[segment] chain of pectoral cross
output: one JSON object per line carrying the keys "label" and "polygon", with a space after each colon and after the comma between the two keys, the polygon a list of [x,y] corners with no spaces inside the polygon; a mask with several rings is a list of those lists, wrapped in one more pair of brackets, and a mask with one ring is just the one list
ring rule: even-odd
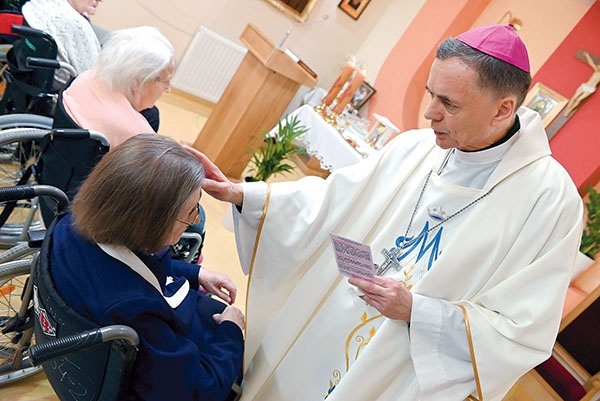
{"label": "chain of pectoral cross", "polygon": [[495,186],[451,215],[447,217],[426,231],[422,232],[415,238],[407,242],[407,238],[415,216],[433,171],[430,171],[422,188],[412,213],[404,236],[400,245],[391,251],[385,248],[380,251],[384,256],[384,262],[380,265],[375,264],[376,274],[380,276],[386,273],[389,268],[393,266],[396,271],[398,271],[403,267],[398,258],[402,255],[404,248],[414,243],[430,232],[436,229],[443,224],[461,213],[490,194],[495,187]]}

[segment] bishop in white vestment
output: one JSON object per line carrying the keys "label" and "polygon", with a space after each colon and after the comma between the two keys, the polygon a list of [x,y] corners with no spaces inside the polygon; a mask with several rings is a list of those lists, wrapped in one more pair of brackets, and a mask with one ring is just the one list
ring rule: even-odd
{"label": "bishop in white vestment", "polygon": [[[433,198],[431,205],[457,210],[449,206],[492,190],[485,198],[426,236],[415,246],[402,270],[388,272],[405,283],[415,296],[411,324],[386,318],[360,300],[337,269],[328,233],[333,232],[370,245],[373,250],[394,248],[404,234],[418,194],[429,172],[438,170],[449,152],[436,146],[431,134],[422,131],[406,132],[389,144],[381,155],[333,173],[328,180],[308,176],[298,182],[270,184],[264,209],[253,210],[250,192],[245,193],[243,214],[236,212],[239,253],[250,274],[247,311],[246,374],[243,400],[321,400],[330,392],[328,400],[460,400],[481,388],[484,401],[500,398],[518,377],[548,357],[558,328],[562,306],[581,234],[582,203],[566,171],[552,159],[539,115],[524,108],[520,110],[522,128],[512,139],[510,148],[484,187],[478,190],[450,184],[435,173],[436,187],[447,189],[441,199]],[[434,223],[424,203],[414,226],[417,233]],[[448,316],[463,312],[469,324],[453,325],[456,321]],[[445,231],[452,231],[451,238],[444,244]],[[470,361],[471,350],[477,366]]]}
{"label": "bishop in white vestment", "polygon": [[[233,210],[239,257],[249,277],[243,400],[270,401],[327,401],[500,400],[513,383],[523,374],[548,358],[557,333],[563,302],[581,237],[583,209],[581,199],[567,172],[552,157],[539,114],[523,107],[512,97],[501,96],[490,122],[484,121],[480,132],[469,125],[476,118],[484,117],[486,94],[471,107],[473,92],[462,93],[463,73],[471,74],[470,66],[454,57],[435,60],[427,87],[433,102],[426,114],[434,128],[402,133],[378,153],[357,164],[336,170],[326,180],[309,176],[295,182],[265,183],[244,183],[242,204]],[[374,307],[366,291],[362,294],[338,272],[329,232],[370,245],[383,283],[401,283],[412,299],[408,319],[391,318]],[[205,191],[216,196],[219,176],[209,164]],[[490,146],[473,146],[472,138],[485,139],[484,130],[494,138]],[[517,65],[521,59],[513,54],[504,61]],[[466,85],[479,92],[479,87],[471,80]]]}

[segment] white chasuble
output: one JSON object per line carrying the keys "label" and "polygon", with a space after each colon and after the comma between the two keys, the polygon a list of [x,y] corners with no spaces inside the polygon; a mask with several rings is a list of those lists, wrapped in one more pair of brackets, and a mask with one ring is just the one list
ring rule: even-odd
{"label": "white chasuble", "polygon": [[[564,296],[581,234],[582,202],[567,173],[550,157],[548,143],[537,114],[522,108],[520,112],[522,129],[515,136],[508,151],[482,189],[472,189],[449,184],[436,175],[449,151],[437,148],[431,129],[403,133],[377,154],[360,163],[336,171],[326,180],[309,176],[295,183],[284,182],[271,184],[264,206],[246,189],[242,214],[234,210],[237,243],[242,266],[250,272],[248,293],[245,368],[242,400],[270,401],[461,400],[471,395],[488,400],[499,400],[518,377],[547,358],[557,333]],[[389,269],[385,274],[407,283],[414,296],[411,323],[387,319],[360,300],[337,270],[328,234],[332,232],[371,245],[375,264],[383,260],[380,250],[398,247],[404,237],[412,238],[426,232],[398,258],[404,270]],[[429,232],[437,216],[450,215],[476,199],[470,207]],[[410,229],[406,230],[428,174],[433,171]],[[448,315],[464,313],[468,319],[457,325],[448,324]]]}

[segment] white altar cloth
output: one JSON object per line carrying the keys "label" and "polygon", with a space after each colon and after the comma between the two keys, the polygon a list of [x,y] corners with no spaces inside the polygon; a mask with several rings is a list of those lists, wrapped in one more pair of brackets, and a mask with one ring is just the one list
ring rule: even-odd
{"label": "white altar cloth", "polygon": [[[338,130],[328,123],[309,105],[303,105],[289,114],[287,118],[296,116],[302,125],[303,125],[309,130],[298,138],[299,145],[304,147],[309,155],[313,156],[319,160],[321,168],[329,171],[355,163],[363,159],[376,150],[372,148],[358,135],[348,129],[341,134]],[[348,139],[355,143],[355,148],[346,140]],[[277,126],[270,131],[273,133],[277,130]]]}

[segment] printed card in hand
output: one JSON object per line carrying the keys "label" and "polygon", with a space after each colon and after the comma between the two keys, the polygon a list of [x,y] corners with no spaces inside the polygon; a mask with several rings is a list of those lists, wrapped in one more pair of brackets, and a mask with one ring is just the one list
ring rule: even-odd
{"label": "printed card in hand", "polygon": [[359,242],[330,233],[330,237],[332,241],[335,256],[338,268],[341,274],[350,277],[355,277],[374,282],[375,272],[370,246]]}

